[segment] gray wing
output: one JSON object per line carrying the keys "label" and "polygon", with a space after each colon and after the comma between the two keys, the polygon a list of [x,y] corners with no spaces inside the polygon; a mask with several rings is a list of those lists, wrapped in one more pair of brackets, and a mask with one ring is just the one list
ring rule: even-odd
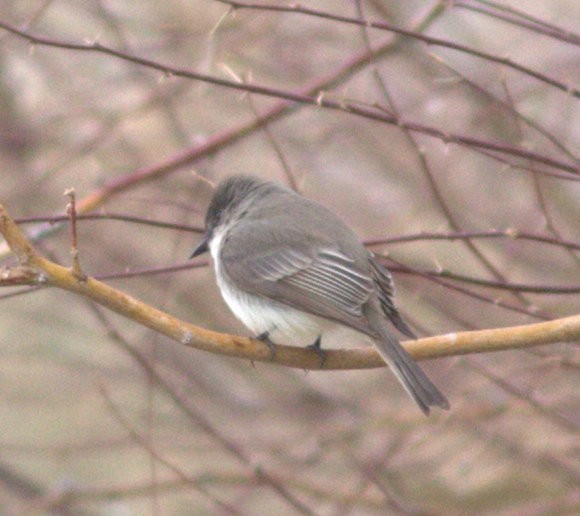
{"label": "gray wing", "polygon": [[374,256],[370,259],[371,269],[371,274],[378,287],[378,295],[382,311],[397,329],[407,336],[416,339],[416,336],[403,320],[393,302],[394,294],[394,286],[390,272],[385,267],[381,265]]}
{"label": "gray wing", "polygon": [[355,260],[351,259],[330,245],[320,248],[298,238],[294,241],[286,235],[285,242],[263,254],[255,254],[256,246],[245,245],[246,251],[245,255],[230,242],[222,251],[221,255],[224,271],[235,283],[241,289],[249,293],[266,297],[310,313],[334,320],[360,330],[368,329],[362,309],[374,290],[373,279],[359,268]]}

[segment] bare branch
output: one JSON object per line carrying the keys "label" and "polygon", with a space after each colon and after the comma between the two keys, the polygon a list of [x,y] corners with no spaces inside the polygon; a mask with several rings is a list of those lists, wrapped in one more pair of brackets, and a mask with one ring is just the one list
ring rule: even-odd
{"label": "bare branch", "polygon": [[[545,174],[565,180],[580,181],[580,169],[577,165],[564,162],[521,148],[458,134],[453,134],[440,129],[413,122],[405,121],[385,112],[379,108],[366,106],[357,102],[349,102],[343,99],[337,100],[329,98],[322,92],[315,96],[253,84],[242,83],[200,73],[185,69],[172,67],[155,61],[131,55],[97,43],[89,44],[76,44],[33,35],[0,21],[0,27],[35,44],[70,50],[100,53],[111,56],[159,71],[166,75],[196,80],[241,91],[283,99],[287,101],[321,107],[356,115],[371,120],[397,126],[438,139],[448,144],[452,143],[513,156],[531,160],[565,172],[561,173],[545,170],[534,170],[535,172]],[[495,60],[507,64],[509,60],[495,57]],[[580,97],[580,92],[572,88],[571,93]],[[397,30],[398,34],[406,35],[410,31]],[[568,90],[563,84],[562,89]],[[117,184],[117,188],[124,186]]]}
{"label": "bare branch", "polygon": [[[0,231],[14,253],[29,272],[31,285],[45,284],[63,289],[88,298],[109,309],[167,336],[183,345],[218,354],[303,369],[354,369],[384,367],[384,362],[374,348],[326,351],[326,361],[321,365],[318,355],[311,350],[289,346],[277,345],[274,358],[268,345],[259,340],[213,332],[180,320],[89,277],[83,282],[69,270],[40,256],[30,244],[4,208],[0,204]],[[508,328],[456,333],[404,342],[406,348],[416,360],[440,357],[521,348],[556,342],[571,342],[580,339],[580,315],[542,323]]]}
{"label": "bare branch", "polygon": [[460,44],[429,36],[383,22],[352,18],[328,12],[308,8],[298,5],[282,6],[270,4],[244,2],[225,0],[217,0],[236,9],[247,9],[271,11],[302,14],[334,21],[370,28],[383,30],[419,40],[429,45],[456,50],[492,62],[500,64],[518,71],[561,90],[575,97],[580,98],[580,90],[572,86],[567,85],[539,72],[533,70],[506,57],[501,57]]}
{"label": "bare branch", "polygon": [[508,6],[504,6],[490,1],[477,1],[489,8],[478,6],[459,0],[454,0],[452,4],[452,8],[461,8],[482,14],[515,25],[522,27],[534,32],[543,34],[550,37],[575,45],[580,45],[580,35],[574,33],[563,29],[538,18],[529,15]]}

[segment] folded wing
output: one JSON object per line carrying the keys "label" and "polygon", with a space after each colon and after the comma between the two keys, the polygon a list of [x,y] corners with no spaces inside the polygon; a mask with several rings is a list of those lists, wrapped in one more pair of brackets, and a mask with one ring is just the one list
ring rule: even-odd
{"label": "folded wing", "polygon": [[319,249],[310,248],[306,244],[294,246],[282,246],[268,253],[256,256],[251,253],[247,256],[227,256],[231,253],[222,254],[224,272],[229,275],[238,287],[249,293],[266,297],[301,310],[346,324],[358,329],[365,329],[363,308],[373,292],[373,278],[358,269],[354,261],[337,250],[331,247]]}

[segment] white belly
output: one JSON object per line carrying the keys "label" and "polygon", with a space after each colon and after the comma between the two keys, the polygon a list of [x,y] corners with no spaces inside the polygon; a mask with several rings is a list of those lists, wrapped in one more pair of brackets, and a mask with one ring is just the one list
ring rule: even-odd
{"label": "white belly", "polygon": [[249,294],[237,288],[224,278],[224,274],[217,259],[223,239],[223,232],[215,234],[210,244],[210,251],[214,261],[217,282],[224,300],[236,317],[250,329],[254,337],[266,333],[273,343],[301,346],[312,345],[324,331],[337,325],[331,321],[300,311],[272,300]]}

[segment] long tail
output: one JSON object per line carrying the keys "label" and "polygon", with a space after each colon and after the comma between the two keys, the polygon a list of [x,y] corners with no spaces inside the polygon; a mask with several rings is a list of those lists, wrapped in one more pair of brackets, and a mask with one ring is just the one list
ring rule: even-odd
{"label": "long tail", "polygon": [[402,346],[387,326],[381,314],[375,314],[370,321],[374,330],[378,332],[380,337],[373,340],[378,351],[410,395],[414,399],[425,415],[429,415],[431,406],[437,406],[443,409],[449,409],[450,405],[446,398],[431,381]]}

